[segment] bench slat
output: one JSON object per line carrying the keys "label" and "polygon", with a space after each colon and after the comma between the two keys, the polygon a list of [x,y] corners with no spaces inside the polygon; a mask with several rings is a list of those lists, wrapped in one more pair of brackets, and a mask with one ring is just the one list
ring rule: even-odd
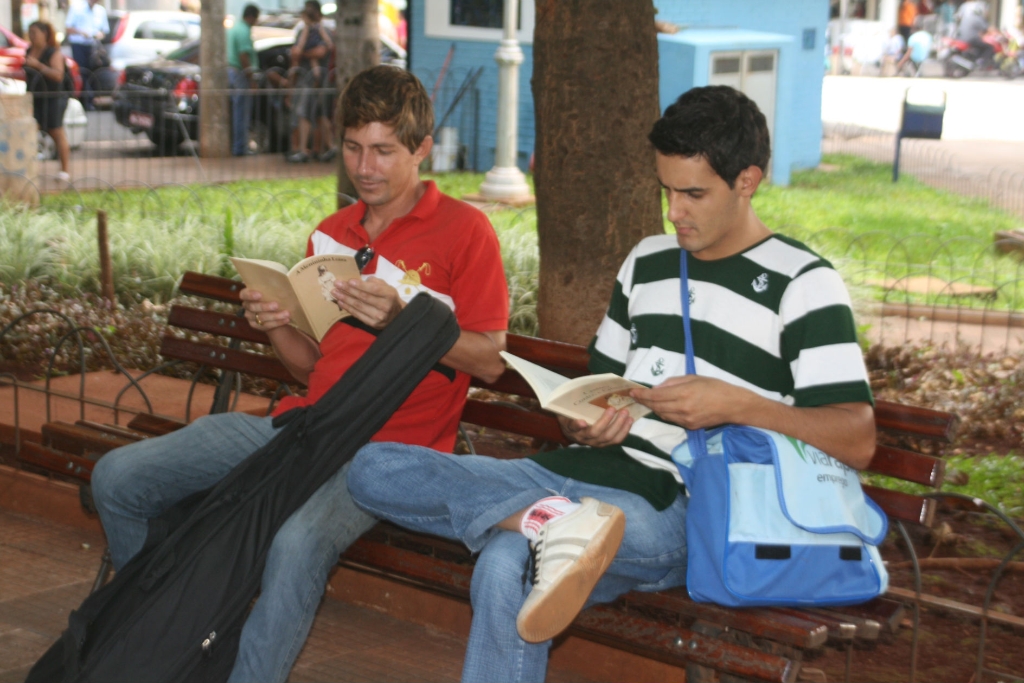
{"label": "bench slat", "polygon": [[33,442],[22,442],[19,458],[24,462],[64,476],[75,478],[87,483],[91,480],[91,473],[96,461],[68,453],[51,449]]}
{"label": "bench slat", "polygon": [[891,635],[896,633],[907,609],[903,603],[885,598],[877,598],[866,603],[832,609],[846,615],[871,619],[879,623],[882,633]]}
{"label": "bench slat", "polygon": [[879,400],[875,406],[875,421],[878,428],[885,431],[920,438],[925,438],[949,443],[953,441],[960,421],[959,417],[951,413]]}
{"label": "bench slat", "polygon": [[480,426],[533,437],[546,441],[561,444],[569,443],[562,432],[556,419],[551,414],[523,410],[504,405],[468,399],[462,414],[461,421]]}
{"label": "bench slat", "polygon": [[69,454],[88,458],[91,455],[98,456],[119,447],[134,443],[137,439],[115,436],[109,433],[74,424],[59,422],[45,423],[41,429],[44,444],[53,450],[65,452]]}
{"label": "bench slat", "polygon": [[537,364],[541,365],[568,377],[575,377],[588,373],[589,354],[584,346],[549,340],[536,338],[513,334],[508,334],[507,339],[507,348],[510,353],[526,358]]}
{"label": "bench slat", "polygon": [[95,422],[90,420],[77,420],[74,424],[97,431],[107,433],[113,436],[134,440],[139,440],[146,437],[146,435],[131,429],[125,426]]}
{"label": "bench slat", "polygon": [[848,614],[841,610],[820,609],[808,610],[812,614],[833,618],[844,624],[853,624],[856,629],[856,638],[863,640],[877,640],[881,629],[881,625],[877,620],[865,617]]}
{"label": "bench slat", "polygon": [[685,615],[707,622],[717,624],[796,647],[812,649],[825,644],[829,631],[825,625],[807,619],[779,613],[773,610],[761,609],[731,609],[712,604],[693,602],[681,587],[655,593],[631,592],[623,598],[628,607],[638,607]]}
{"label": "bench slat", "polygon": [[800,664],[780,656],[764,653],[687,630],[624,614],[613,606],[597,605],[583,611],[574,622],[569,632],[623,650],[678,666],[685,666],[689,663],[707,667],[745,679],[790,683],[796,680]]}
{"label": "bench slat", "polygon": [[270,341],[266,334],[252,328],[244,317],[230,314],[204,310],[180,305],[174,305],[168,317],[168,324],[185,329],[219,335],[250,342],[269,345]]}
{"label": "bench slat", "polygon": [[182,294],[204,297],[231,304],[240,305],[239,293],[244,287],[243,283],[236,280],[189,271],[184,274],[178,288]]}
{"label": "bench slat", "polygon": [[933,526],[936,504],[934,500],[901,492],[868,485],[862,487],[866,495],[874,500],[889,517],[929,527]]}
{"label": "bench slat", "polygon": [[941,459],[890,446],[878,445],[872,460],[866,470],[935,488],[939,487],[943,482],[947,464]]}
{"label": "bench slat", "polygon": [[220,346],[190,341],[169,336],[164,336],[161,345],[160,354],[167,358],[189,361],[216,368],[264,377],[284,383],[296,383],[295,379],[276,358]]}
{"label": "bench slat", "polygon": [[138,413],[128,424],[129,428],[136,431],[153,436],[160,436],[185,427],[186,423],[181,421],[157,416],[147,413]]}

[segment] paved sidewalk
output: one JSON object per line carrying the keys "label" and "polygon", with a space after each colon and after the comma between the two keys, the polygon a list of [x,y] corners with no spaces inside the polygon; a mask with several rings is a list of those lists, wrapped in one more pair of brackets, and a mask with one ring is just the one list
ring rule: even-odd
{"label": "paved sidewalk", "polygon": [[[88,594],[105,544],[102,535],[97,531],[61,525],[36,517],[0,510],[0,633],[0,683],[21,683],[34,662],[55,642],[67,624],[68,615]],[[465,648],[465,638],[333,598],[323,601],[309,637],[288,680],[293,683],[348,681],[353,682],[458,682]],[[553,666],[547,679],[555,683],[584,683],[591,678]]]}
{"label": "paved sidewalk", "polygon": [[[0,554],[5,558],[0,568],[0,683],[21,683],[33,663],[46,651],[66,627],[68,615],[88,595],[104,546],[101,534],[56,524],[37,518],[0,511]],[[458,681],[465,644],[461,638],[404,622],[387,615],[336,600],[325,601],[289,681]]]}

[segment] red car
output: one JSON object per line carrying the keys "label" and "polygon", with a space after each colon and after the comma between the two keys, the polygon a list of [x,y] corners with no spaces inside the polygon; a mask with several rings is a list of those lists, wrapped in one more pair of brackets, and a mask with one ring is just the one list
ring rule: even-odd
{"label": "red car", "polygon": [[[0,24],[0,77],[12,78],[18,80],[25,80],[25,75],[23,67],[25,55],[28,48],[28,42],[14,34],[5,27]],[[71,75],[74,85],[74,91],[76,95],[81,92],[82,82],[77,63],[72,59],[65,56],[65,64]]]}

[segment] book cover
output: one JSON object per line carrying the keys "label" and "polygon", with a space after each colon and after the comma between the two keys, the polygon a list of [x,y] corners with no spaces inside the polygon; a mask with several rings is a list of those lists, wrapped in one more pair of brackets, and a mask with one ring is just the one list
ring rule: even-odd
{"label": "book cover", "polygon": [[265,301],[277,301],[281,308],[292,312],[292,325],[320,342],[333,324],[351,314],[341,309],[331,293],[337,279],[347,280],[361,278],[353,256],[337,254],[325,254],[308,257],[289,269],[279,263],[266,260],[231,257],[232,262],[247,287],[261,292]]}

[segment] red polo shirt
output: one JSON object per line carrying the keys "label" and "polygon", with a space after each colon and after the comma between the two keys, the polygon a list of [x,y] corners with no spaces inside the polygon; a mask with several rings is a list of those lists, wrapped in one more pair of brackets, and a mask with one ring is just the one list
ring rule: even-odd
{"label": "red polo shirt", "polygon": [[[405,302],[420,292],[427,292],[451,307],[462,330],[480,332],[507,330],[509,302],[497,235],[485,215],[470,205],[442,194],[432,181],[427,181],[425,194],[408,214],[395,220],[372,243],[375,255],[363,270],[364,277],[372,275],[395,287]],[[470,381],[468,373],[456,372],[454,382],[432,370],[372,440],[429,446],[443,452],[451,452]],[[353,365],[375,339],[371,334],[339,322],[329,331],[320,344],[321,356],[310,375],[307,396],[283,398],[274,414],[314,403]],[[353,254],[371,242],[361,222],[367,206],[361,201],[326,218],[308,239],[307,256],[331,253]]]}

